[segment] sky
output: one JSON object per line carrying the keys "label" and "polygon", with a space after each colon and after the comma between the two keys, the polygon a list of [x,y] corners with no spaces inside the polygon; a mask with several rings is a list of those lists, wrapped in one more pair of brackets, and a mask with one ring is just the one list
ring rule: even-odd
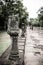
{"label": "sky", "polygon": [[40,9],[41,6],[42,8],[43,4],[43,0],[23,0],[23,3],[25,7],[26,7],[28,12],[29,12],[29,18],[36,18],[38,15],[37,11]]}

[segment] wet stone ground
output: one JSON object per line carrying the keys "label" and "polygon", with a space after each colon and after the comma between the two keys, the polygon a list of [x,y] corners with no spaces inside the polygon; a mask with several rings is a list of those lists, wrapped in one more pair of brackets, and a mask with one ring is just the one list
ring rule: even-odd
{"label": "wet stone ground", "polygon": [[[20,58],[23,57],[22,59],[20,61],[24,59],[25,63],[25,65],[43,65],[43,29],[42,31],[40,30],[35,29],[37,30],[33,29],[35,30],[31,30],[28,26],[27,28],[26,35],[27,33],[26,38],[26,42],[25,42],[25,38],[21,38],[19,37],[18,41],[19,55]],[[11,46],[11,41],[9,35],[5,32],[0,32],[0,57],[4,51],[9,47],[10,44]],[[25,46],[25,50],[24,57],[23,54],[24,49],[23,51],[24,47],[24,43],[26,44]],[[3,40],[3,41],[2,42],[2,40]]]}
{"label": "wet stone ground", "polygon": [[41,34],[42,32],[40,29],[39,32],[36,28],[36,30],[31,30],[28,26],[27,29],[27,35],[25,48],[25,55],[24,59],[25,61],[25,65],[43,65],[43,35],[42,37],[43,34]]}

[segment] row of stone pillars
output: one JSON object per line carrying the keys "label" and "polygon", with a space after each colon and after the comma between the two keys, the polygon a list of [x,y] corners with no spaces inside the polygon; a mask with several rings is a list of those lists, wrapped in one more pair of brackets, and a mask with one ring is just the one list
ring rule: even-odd
{"label": "row of stone pillars", "polygon": [[13,65],[21,65],[20,61],[18,60],[20,60],[19,56],[18,45],[18,34],[16,33],[17,34],[13,35],[10,36],[12,41],[12,46],[11,51],[9,57],[9,61],[10,59],[12,63],[13,61]]}
{"label": "row of stone pillars", "polygon": [[[9,21],[10,21],[10,23],[8,24],[8,32],[10,36],[12,41],[12,48],[11,48],[11,52],[10,52],[9,59],[8,60],[10,60],[10,62],[14,62],[9,65],[21,65],[19,60],[19,51],[18,51],[18,44],[17,43],[18,43],[18,35],[20,34],[18,32],[19,30],[16,20],[15,21],[14,20],[12,20],[13,22],[11,23],[11,19],[12,19],[12,17],[11,16]],[[25,32],[24,32],[24,26],[22,30],[22,34],[23,36],[26,36],[24,35]],[[13,24],[14,25],[16,23],[15,30],[14,30],[14,26],[11,27],[10,24],[12,25]],[[13,18],[16,19],[16,18]],[[14,16],[13,16],[14,17]],[[15,17],[16,17],[16,16]],[[17,27],[17,28],[16,28]],[[10,32],[9,31],[10,31]]]}
{"label": "row of stone pillars", "polygon": [[[19,56],[18,45],[18,33],[14,34],[13,36],[13,34],[10,36],[12,41],[12,46],[9,58],[10,61],[11,59],[11,63],[13,60],[13,64],[16,65],[21,65],[20,61],[18,60],[20,60]],[[22,33],[24,37],[25,36],[24,33],[25,33],[22,29]]]}

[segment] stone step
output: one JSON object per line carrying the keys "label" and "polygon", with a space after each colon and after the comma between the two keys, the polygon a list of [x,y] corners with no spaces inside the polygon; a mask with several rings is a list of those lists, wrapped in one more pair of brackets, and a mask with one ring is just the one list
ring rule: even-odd
{"label": "stone step", "polygon": [[10,57],[19,57],[19,55],[10,55]]}
{"label": "stone step", "polygon": [[24,50],[24,47],[20,46],[22,47],[17,48],[23,50]]}
{"label": "stone step", "polygon": [[25,51],[20,49],[19,48],[19,53],[23,53]]}
{"label": "stone step", "polygon": [[25,41],[25,39],[18,39],[18,41]]}
{"label": "stone step", "polygon": [[18,50],[24,50],[24,47],[19,47]]}
{"label": "stone step", "polygon": [[25,40],[25,38],[20,38],[17,40]]}
{"label": "stone step", "polygon": [[19,49],[19,51],[24,51],[24,49]]}
{"label": "stone step", "polygon": [[13,61],[19,60],[19,56],[17,57],[11,57],[13,56],[9,57],[9,60],[15,60]]}
{"label": "stone step", "polygon": [[17,45],[21,47],[22,45],[24,48],[24,44],[20,45],[22,44]]}
{"label": "stone step", "polygon": [[18,43],[24,43],[26,41],[22,40],[24,41],[21,40],[21,42],[19,39]]}
{"label": "stone step", "polygon": [[18,53],[18,51],[16,52],[11,51],[12,56],[13,55],[17,55]]}

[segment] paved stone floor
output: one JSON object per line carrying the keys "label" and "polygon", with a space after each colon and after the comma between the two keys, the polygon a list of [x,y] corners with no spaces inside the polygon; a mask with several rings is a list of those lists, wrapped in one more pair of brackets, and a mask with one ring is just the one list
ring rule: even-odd
{"label": "paved stone floor", "polygon": [[27,34],[26,38],[27,36],[26,40],[25,51],[24,62],[25,60],[25,65],[43,65],[43,33],[42,35],[40,30],[40,33],[37,29],[36,31],[32,30],[28,27],[27,28]]}
{"label": "paved stone floor", "polygon": [[[26,42],[25,49],[25,53],[24,57],[25,65],[43,65],[43,30],[36,29],[32,30],[28,27],[27,28],[26,35],[27,33],[26,38]],[[2,32],[2,34],[0,31],[0,54],[1,56],[2,52],[4,52],[11,43],[10,37],[9,36],[6,32]],[[19,52],[20,58],[23,57],[23,53],[22,55],[24,47],[25,38],[23,38],[19,37],[18,42]],[[3,42],[2,40],[3,38]],[[20,36],[20,35],[19,34],[19,36]],[[3,46],[3,44],[4,44],[4,45]],[[4,48],[4,46],[5,46],[5,47]],[[21,60],[22,60],[22,59],[21,58]]]}

